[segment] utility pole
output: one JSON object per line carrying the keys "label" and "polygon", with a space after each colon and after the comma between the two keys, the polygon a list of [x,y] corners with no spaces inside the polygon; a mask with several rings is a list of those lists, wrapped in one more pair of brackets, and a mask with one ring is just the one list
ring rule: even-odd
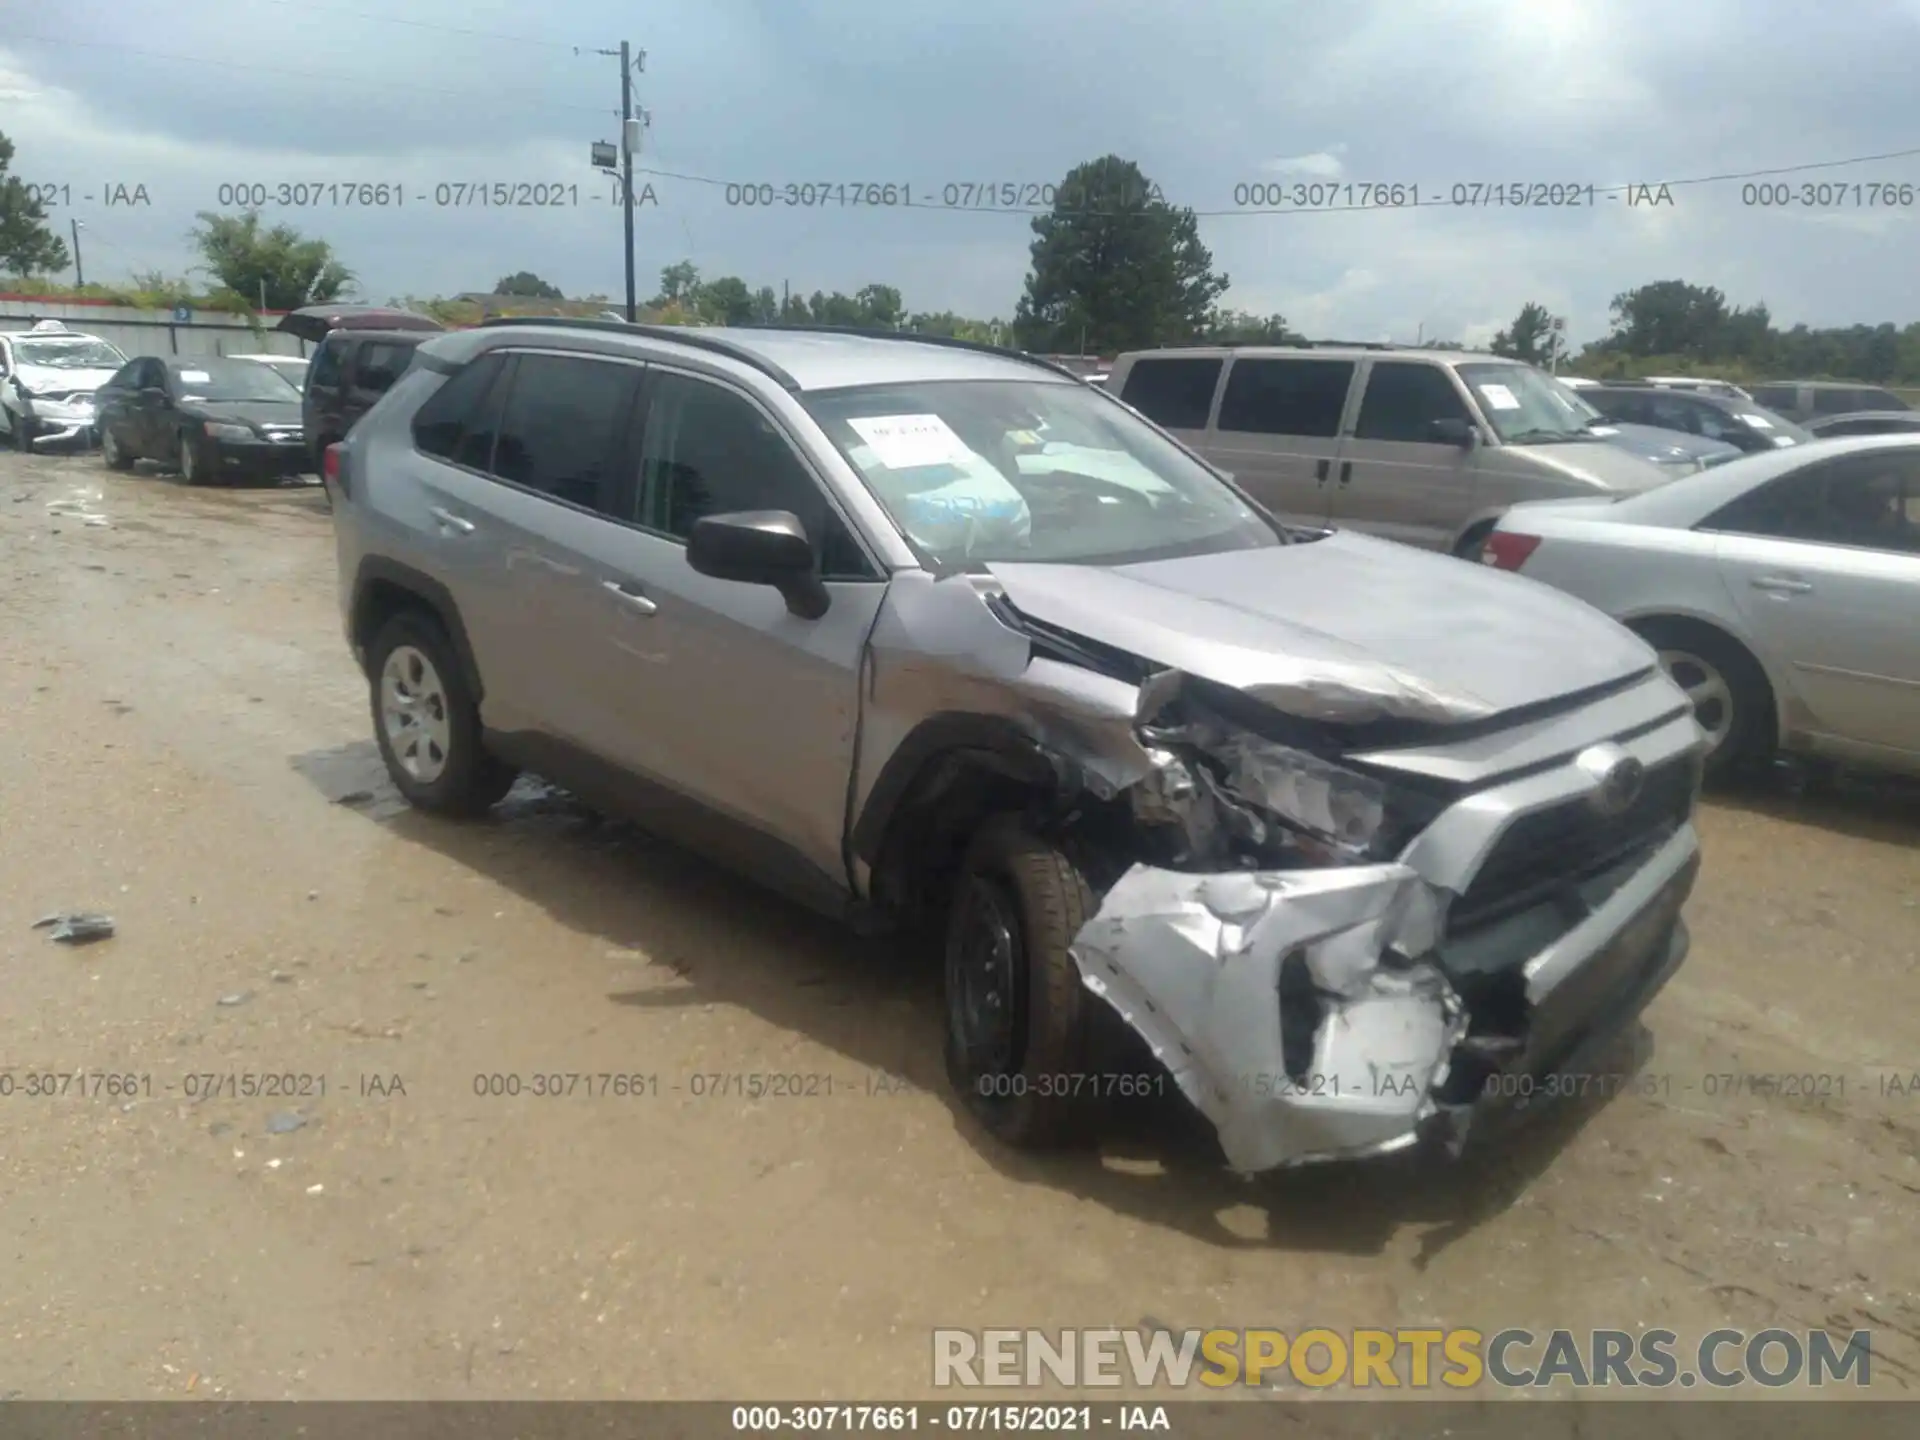
{"label": "utility pole", "polygon": [[633,111],[632,76],[636,69],[644,71],[645,50],[634,56],[629,42],[622,41],[617,52],[609,49],[593,52],[609,58],[617,54],[621,64],[621,111],[620,178],[625,253],[626,319],[631,324],[637,320],[634,238],[633,154],[639,149],[644,122],[636,118]]}
{"label": "utility pole", "polygon": [[74,255],[74,263],[76,274],[76,289],[84,288],[84,278],[80,243],[78,235],[79,221],[70,217],[70,221]]}

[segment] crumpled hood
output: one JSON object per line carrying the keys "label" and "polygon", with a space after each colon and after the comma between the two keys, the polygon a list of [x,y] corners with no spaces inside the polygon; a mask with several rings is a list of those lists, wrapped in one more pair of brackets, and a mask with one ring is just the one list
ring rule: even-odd
{"label": "crumpled hood", "polygon": [[118,368],[71,368],[23,364],[18,367],[18,380],[34,395],[77,393],[92,393],[104,385],[118,372]]}
{"label": "crumpled hood", "polygon": [[1016,609],[1040,622],[1170,668],[1245,691],[1288,713],[1335,724],[1392,717],[1446,723],[1474,720],[1618,681],[1654,668],[1656,656],[1638,637],[1586,603],[1519,576],[1359,534],[1339,531],[1313,542],[1112,567],[1035,563],[994,563],[987,567]]}

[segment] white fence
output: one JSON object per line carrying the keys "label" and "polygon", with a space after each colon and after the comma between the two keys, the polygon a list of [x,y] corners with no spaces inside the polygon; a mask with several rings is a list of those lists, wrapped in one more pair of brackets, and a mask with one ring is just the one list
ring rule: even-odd
{"label": "white fence", "polygon": [[70,328],[108,340],[131,358],[247,354],[307,355],[312,348],[296,337],[273,330],[280,317],[276,311],[262,314],[258,331],[243,317],[228,313],[193,311],[185,320],[173,319],[173,312],[58,300],[0,298],[0,329],[25,328],[35,320],[56,319]]}

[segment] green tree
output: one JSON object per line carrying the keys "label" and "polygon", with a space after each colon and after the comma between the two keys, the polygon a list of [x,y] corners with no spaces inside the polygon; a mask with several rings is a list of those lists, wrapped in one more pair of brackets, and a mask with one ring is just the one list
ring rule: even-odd
{"label": "green tree", "polygon": [[201,211],[191,237],[214,276],[226,288],[252,305],[257,303],[268,309],[292,309],[339,299],[354,281],[353,273],[335,258],[328,242],[303,237],[289,225],[278,225],[263,229],[257,210],[234,216]]}
{"label": "green tree", "polygon": [[1054,209],[1032,220],[1031,269],[1014,317],[1015,336],[1023,348],[1043,352],[1082,351],[1104,353],[1159,344],[1190,342],[1203,336],[1216,302],[1228,287],[1227,276],[1215,272],[1191,210],[1170,205],[1134,162],[1111,155],[1072,168],[1057,188]]}
{"label": "green tree", "polygon": [[787,294],[781,299],[777,317],[780,323],[789,324],[804,324],[812,322],[813,316],[806,297],[795,294]]}
{"label": "green tree", "polygon": [[763,286],[754,293],[752,323],[759,324],[773,324],[779,319],[780,301],[771,286]]}
{"label": "green tree", "polygon": [[66,269],[71,262],[67,244],[48,227],[44,204],[21,180],[9,174],[16,147],[6,135],[0,133],[0,267],[15,276],[46,275]]}
{"label": "green tree", "polygon": [[1630,356],[1676,355],[1689,354],[1705,358],[1719,353],[1730,314],[1724,294],[1714,287],[1696,286],[1680,280],[1667,280],[1644,285],[1617,295],[1611,303],[1612,330],[1606,346]]}
{"label": "green tree", "polygon": [[1278,344],[1296,338],[1282,315],[1274,314],[1266,316],[1230,309],[1220,309],[1209,318],[1202,337],[1212,344]]}
{"label": "green tree", "polygon": [[493,288],[493,295],[533,298],[558,301],[565,298],[560,289],[529,271],[524,270],[501,278]]}
{"label": "green tree", "polygon": [[1497,332],[1490,346],[1494,354],[1546,368],[1565,362],[1568,356],[1564,333],[1564,323],[1550,313],[1544,305],[1530,301],[1525,303],[1509,327]]}
{"label": "green tree", "polygon": [[665,306],[677,303],[691,305],[696,302],[701,283],[697,266],[692,261],[682,261],[662,269],[660,292],[650,304],[657,306]]}
{"label": "green tree", "polygon": [[870,284],[861,288],[853,298],[862,316],[861,324],[873,328],[898,328],[905,322],[906,312],[900,291],[895,287],[879,284]]}
{"label": "green tree", "polygon": [[756,312],[755,298],[744,280],[734,276],[726,276],[698,287],[695,309],[709,324],[736,325],[753,323]]}

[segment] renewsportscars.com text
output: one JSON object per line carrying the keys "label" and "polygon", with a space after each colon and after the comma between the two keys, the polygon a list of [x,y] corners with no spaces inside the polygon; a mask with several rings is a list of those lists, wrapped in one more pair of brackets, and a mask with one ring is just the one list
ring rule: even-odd
{"label": "renewsportscars.com text", "polygon": [[1155,1330],[936,1330],[933,1335],[933,1384],[939,1388],[1066,1387],[1204,1388],[1251,1387],[1466,1389],[1490,1385],[1500,1388],[1691,1388],[1867,1386],[1871,1378],[1871,1331],[1717,1329],[1687,1343],[1673,1330],[1531,1330],[1312,1328],[1290,1333],[1276,1329]]}

